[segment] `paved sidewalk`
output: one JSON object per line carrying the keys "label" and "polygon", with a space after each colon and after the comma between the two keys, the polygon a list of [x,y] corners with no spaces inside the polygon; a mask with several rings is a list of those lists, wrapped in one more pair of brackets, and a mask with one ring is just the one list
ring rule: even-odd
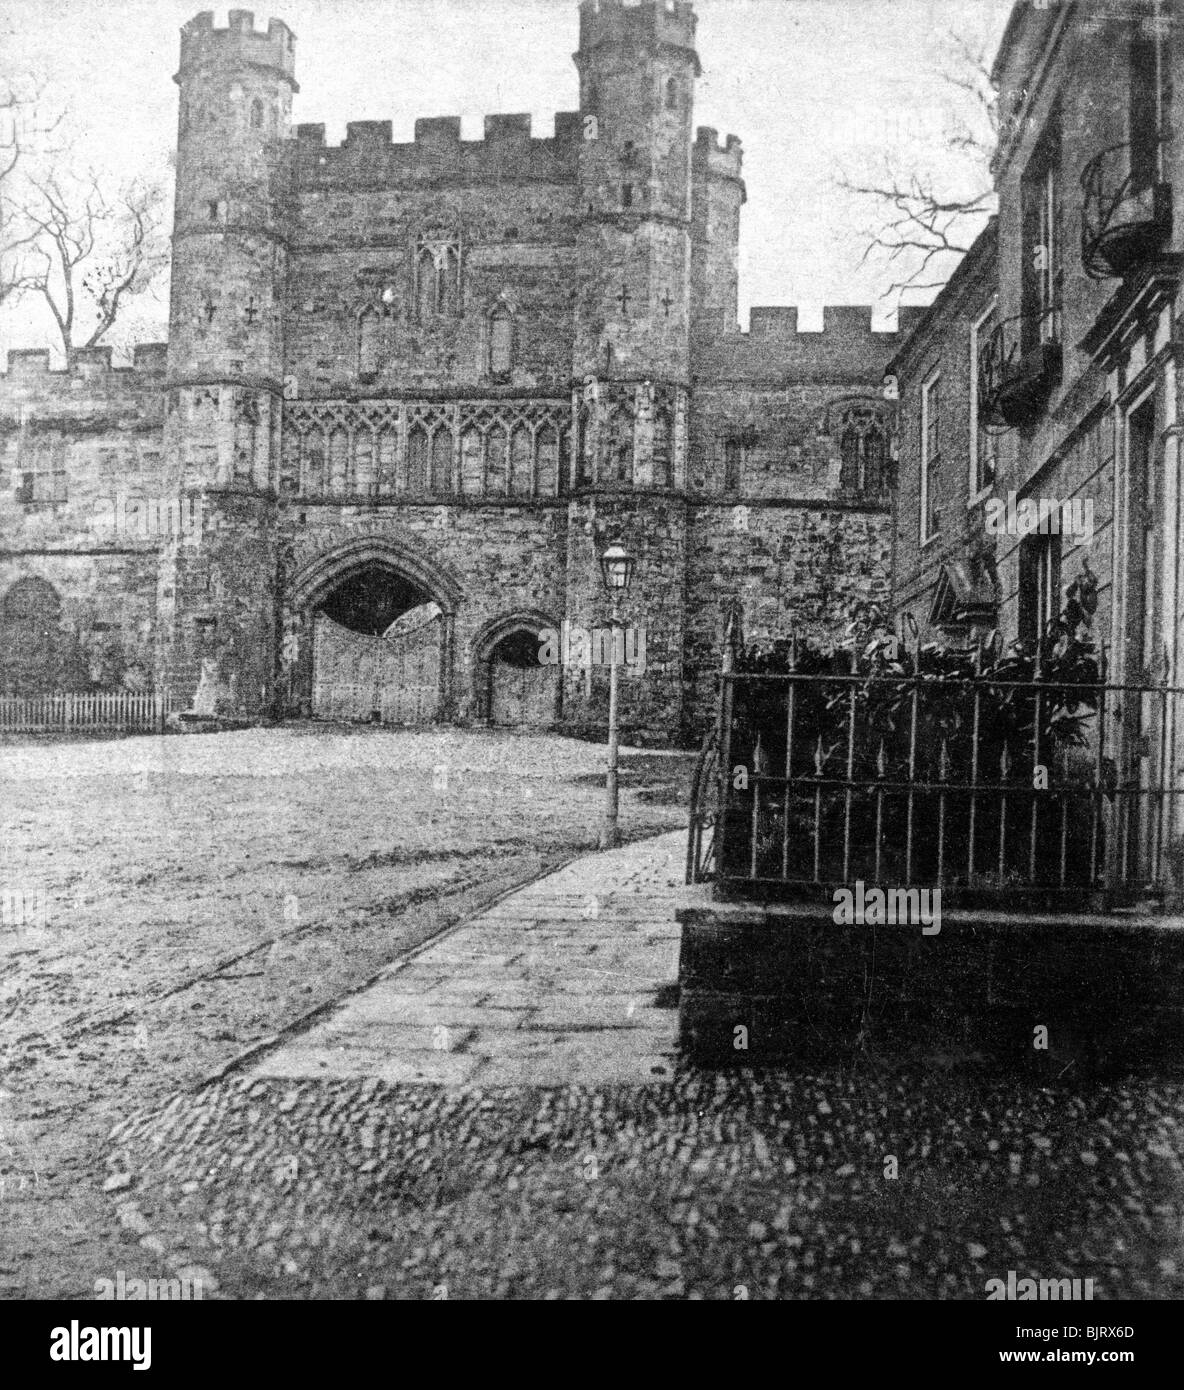
{"label": "paved sidewalk", "polygon": [[679,930],[673,914],[702,893],[683,884],[687,831],[680,830],[614,851],[587,856],[519,891],[398,966],[303,1033],[255,1062],[251,1077],[373,1078],[388,1082],[484,1087],[658,1082],[671,1076],[675,1044],[676,1009],[654,1006],[657,992],[677,980]]}

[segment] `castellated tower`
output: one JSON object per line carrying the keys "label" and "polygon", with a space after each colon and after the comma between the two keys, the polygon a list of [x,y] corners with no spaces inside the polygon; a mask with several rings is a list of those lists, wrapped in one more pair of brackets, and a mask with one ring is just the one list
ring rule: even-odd
{"label": "castellated tower", "polygon": [[269,708],[275,663],[274,496],[282,412],[283,342],[282,293],[287,271],[285,226],[290,174],[287,155],[294,76],[294,37],[283,21],[271,20],[265,33],[256,33],[251,11],[231,10],[227,29],[215,29],[211,12],[200,13],[182,29],[175,217],[170,308],[169,405],[166,446],[171,476],[184,499],[201,497],[204,523],[200,547],[178,547],[174,565],[162,578],[161,604],[173,620],[166,625],[164,661],[176,689],[192,693],[201,712],[250,716]]}
{"label": "castellated tower", "polygon": [[[593,376],[603,381],[686,383],[689,373],[689,312],[691,187],[690,162],[694,83],[701,69],[693,46],[696,22],[690,3],[656,0],[625,6],[621,0],[584,0],[580,10],[580,46],[575,58],[580,76],[581,114],[584,124],[579,166],[581,284],[574,352],[576,378]],[[650,468],[643,448],[636,481],[650,483]]]}
{"label": "castellated tower", "polygon": [[[582,128],[578,173],[578,285],[572,371],[579,391],[576,489],[569,524],[568,614],[572,621],[595,626],[603,604],[596,564],[599,551],[609,540],[622,539],[638,557],[638,579],[625,616],[627,625],[646,628],[649,701],[677,722],[680,694],[686,526],[685,507],[690,371],[692,163],[694,84],[701,70],[695,47],[696,16],[685,0],[582,0],[578,53]],[[621,693],[625,717],[643,687],[626,680]],[[566,707],[570,713],[592,692],[568,686]]]}
{"label": "castellated tower", "polygon": [[692,278],[693,331],[738,332],[739,273],[738,262],[741,209],[747,198],[742,174],[743,154],[740,138],[730,134],[721,146],[717,131],[709,127],[698,128],[692,159],[693,211]]}

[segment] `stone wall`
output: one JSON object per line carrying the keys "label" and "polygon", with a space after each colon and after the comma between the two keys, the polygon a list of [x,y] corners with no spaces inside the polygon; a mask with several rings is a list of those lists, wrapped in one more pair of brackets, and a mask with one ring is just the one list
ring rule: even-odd
{"label": "stone wall", "polygon": [[[623,668],[620,686],[620,718],[623,736],[664,743],[678,739],[685,717],[683,676],[687,571],[693,561],[689,551],[686,501],[676,496],[649,498],[618,493],[572,500],[568,515],[567,554],[567,617],[584,629],[607,628],[612,608],[603,586],[598,558],[612,541],[622,538],[637,563],[633,583],[621,606],[621,621],[639,637],[644,633],[644,670]],[[600,665],[589,672],[569,669],[565,674],[564,720],[573,730],[603,731],[607,720],[609,671]]]}
{"label": "stone wall", "polygon": [[[892,431],[892,409],[866,375],[861,378],[823,382],[800,382],[791,378],[775,385],[730,381],[699,381],[694,394],[690,486],[696,492],[727,495],[739,502],[747,499],[816,501],[837,500],[841,495],[840,444],[845,419],[852,409],[875,413],[882,422],[886,446]],[[729,478],[727,454],[729,441],[738,448],[736,476]]]}
{"label": "stone wall", "polygon": [[[286,310],[287,371],[301,397],[332,396],[345,386],[364,395],[385,396],[395,389],[475,390],[495,383],[490,360],[490,313],[501,307],[513,321],[512,372],[495,384],[522,389],[567,387],[571,376],[577,200],[572,159],[547,168],[544,178],[512,164],[517,153],[529,164],[533,145],[555,142],[494,142],[498,158],[485,172],[454,170],[449,178],[424,176],[430,142],[405,164],[394,160],[384,181],[382,158],[363,164],[355,151],[374,147],[347,142],[343,158],[319,167],[304,137]],[[458,259],[445,312],[421,313],[417,298],[424,236],[440,242],[455,241]]]}
{"label": "stone wall", "polygon": [[840,1060],[853,1055],[990,1057],[1054,1076],[1074,1064],[1079,1071],[1184,1058],[1184,1014],[1179,1001],[1184,972],[1184,938],[1171,920],[1007,915],[1001,912],[942,913],[938,934],[924,936],[920,926],[837,926],[827,907],[789,906],[766,908],[722,904],[680,911],[680,1046],[698,1060],[752,1065],[774,1060]]}
{"label": "stone wall", "polygon": [[169,506],[162,459],[164,345],[147,345],[137,350],[133,368],[112,369],[110,348],[81,352],[70,371],[50,371],[47,352],[12,352],[0,381],[0,691],[25,694],[54,690],[145,689],[156,684],[156,578],[159,549],[188,522],[177,505]]}
{"label": "stone wall", "polygon": [[716,675],[720,667],[727,623],[735,599],[742,605],[744,640],[770,641],[797,635],[824,642],[840,636],[853,617],[870,602],[888,606],[891,564],[890,518],[886,511],[754,504],[742,506],[693,506],[689,509],[688,552],[695,558],[687,579],[685,654],[686,719],[692,732],[702,733],[715,713]]}

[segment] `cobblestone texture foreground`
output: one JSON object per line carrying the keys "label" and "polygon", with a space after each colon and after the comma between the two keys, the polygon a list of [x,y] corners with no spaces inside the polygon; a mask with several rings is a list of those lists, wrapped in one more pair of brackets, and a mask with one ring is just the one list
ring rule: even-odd
{"label": "cobblestone texture foreground", "polygon": [[[677,834],[609,856],[591,856],[509,898],[350,999],[307,1033],[254,1062],[255,1074],[229,1078],[131,1117],[112,1132],[106,1185],[128,1244],[124,1268],[149,1276],[161,1269],[203,1278],[206,1296],[420,1298],[982,1298],[992,1277],[1094,1278],[1096,1299],[1180,1296],[1184,1183],[1181,1085],[1135,1078],[1118,1085],[1035,1087],[1030,1081],[935,1067],[705,1072],[672,1061],[673,1011],[654,1007],[652,989],[672,978],[677,945],[660,897],[681,898]],[[447,1028],[447,1051],[431,1039]]]}
{"label": "cobblestone texture foreground", "polygon": [[[114,1135],[109,1179],[130,1247],[122,1257],[129,1276],[167,1267],[202,1271],[209,1291],[232,1297],[440,1297],[735,1298],[739,1286],[749,1298],[984,1298],[987,1278],[1093,1276],[1097,1299],[1181,1296],[1181,1086],[1105,1087],[1088,1096],[980,1078],[861,1073],[803,1076],[745,1073],[683,1073],[655,1085],[502,1089],[389,1085],[375,1079],[226,1081],[126,1124]],[[898,1178],[885,1178],[887,1154],[897,1158]]]}

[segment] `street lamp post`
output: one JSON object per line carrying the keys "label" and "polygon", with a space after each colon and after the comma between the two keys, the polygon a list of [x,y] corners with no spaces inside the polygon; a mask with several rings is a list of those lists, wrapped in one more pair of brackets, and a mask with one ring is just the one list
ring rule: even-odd
{"label": "street lamp post", "polygon": [[610,636],[610,688],[605,810],[599,844],[601,850],[614,849],[620,842],[618,823],[618,744],[619,661],[616,634],[621,625],[620,606],[622,597],[627,591],[633,575],[634,560],[621,545],[612,545],[602,555],[600,564],[603,582],[611,597]]}

